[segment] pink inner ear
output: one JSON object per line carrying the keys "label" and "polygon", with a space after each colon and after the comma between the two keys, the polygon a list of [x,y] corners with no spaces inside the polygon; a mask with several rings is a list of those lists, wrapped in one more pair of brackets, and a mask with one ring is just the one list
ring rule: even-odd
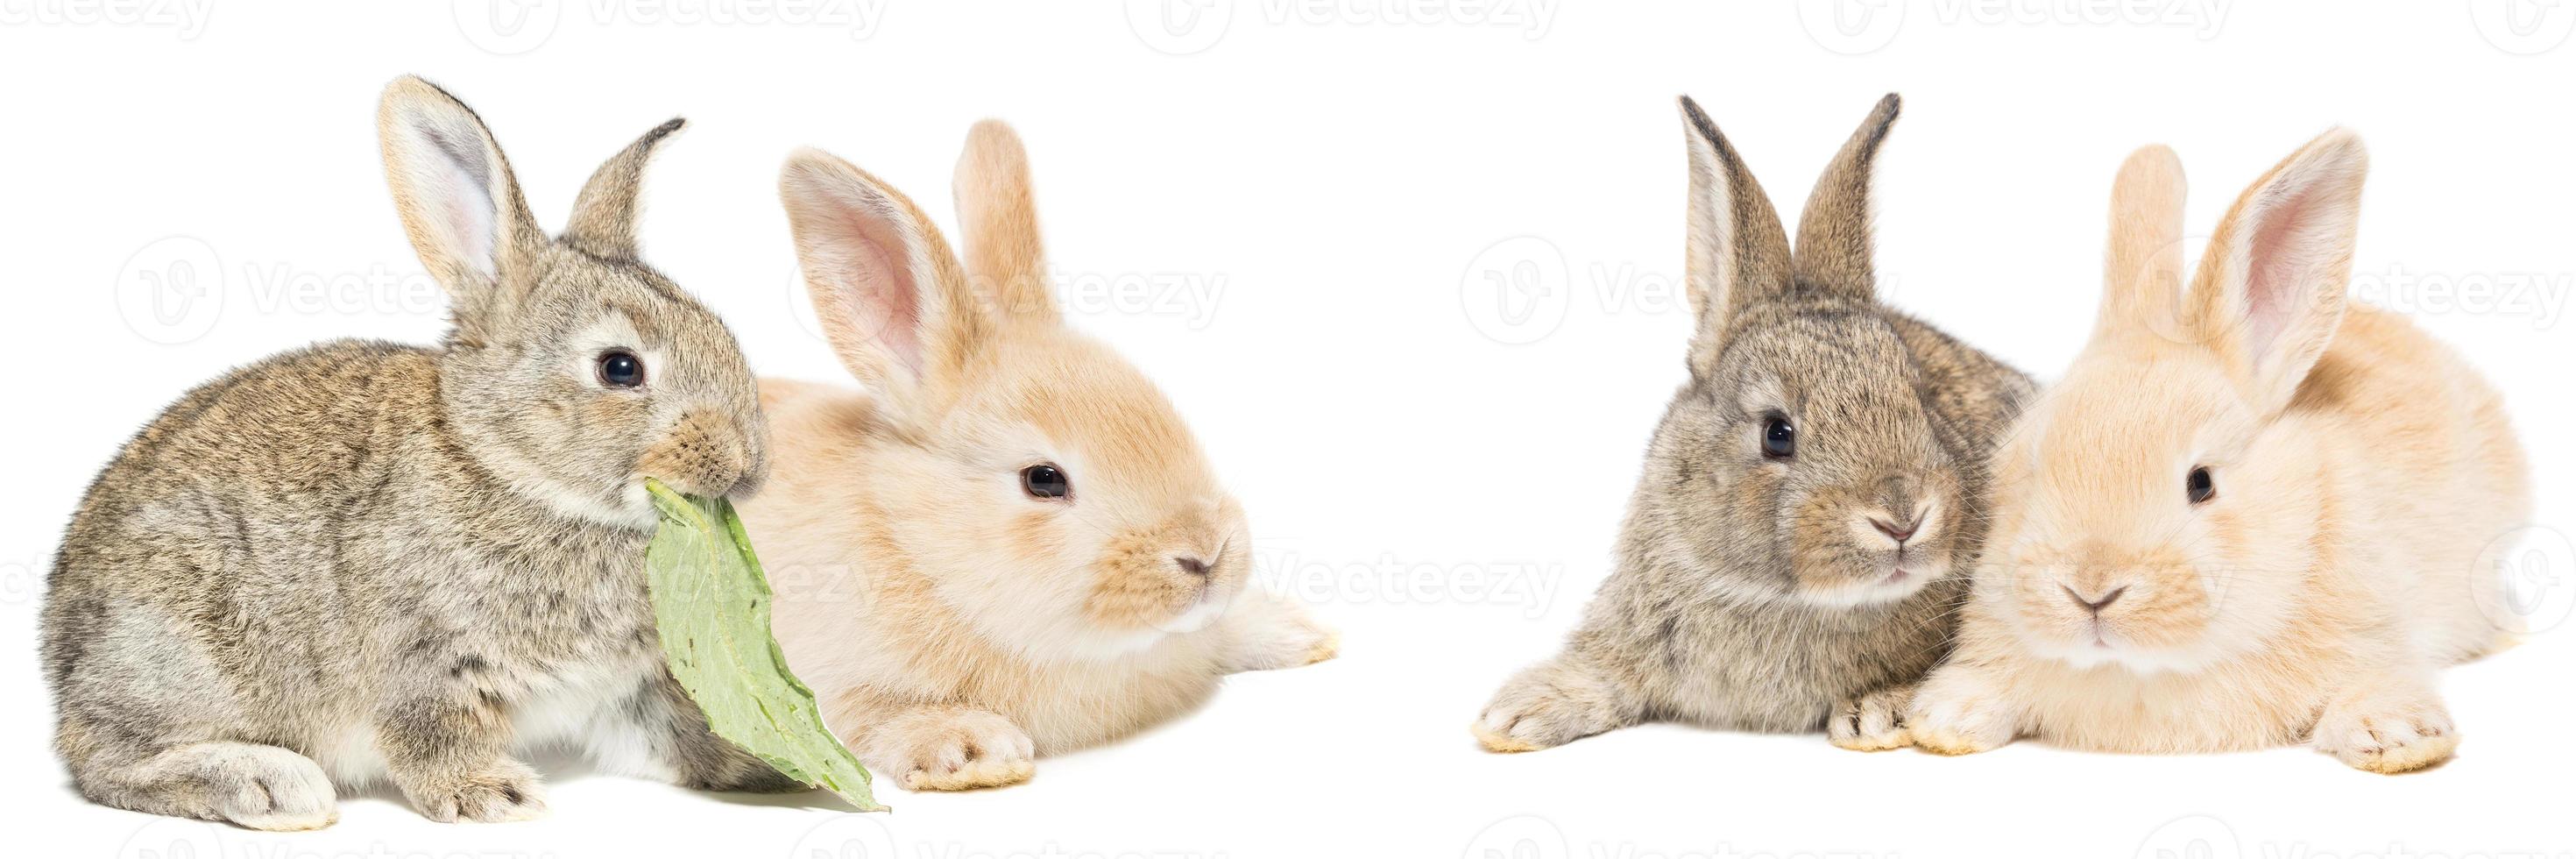
{"label": "pink inner ear", "polygon": [[434,240],[440,252],[452,256],[451,262],[483,277],[497,275],[498,208],[491,189],[490,168],[479,141],[462,139],[463,133],[441,125],[435,117],[413,117],[400,133],[409,137],[403,169],[409,172],[415,203],[431,216],[429,226],[440,233]]}
{"label": "pink inner ear", "polygon": [[2306,303],[2309,284],[2321,255],[2331,253],[2332,248],[2319,246],[2332,238],[2311,222],[2317,191],[2303,185],[2294,187],[2262,211],[2249,242],[2243,312],[2247,353],[2257,364],[2267,363],[2278,340]]}
{"label": "pink inner ear", "polygon": [[446,195],[438,201],[440,213],[459,263],[488,278],[497,274],[497,232],[494,208],[482,188],[467,185],[464,190]]}
{"label": "pink inner ear", "polygon": [[827,272],[832,287],[839,291],[858,335],[875,340],[910,372],[919,375],[923,362],[920,332],[921,298],[906,248],[910,242],[880,200],[842,198],[838,203],[833,232],[842,238],[832,252],[834,272]]}

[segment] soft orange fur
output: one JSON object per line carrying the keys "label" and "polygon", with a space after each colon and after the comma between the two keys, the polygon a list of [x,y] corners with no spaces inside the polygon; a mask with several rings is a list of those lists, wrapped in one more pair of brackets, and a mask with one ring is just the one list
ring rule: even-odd
{"label": "soft orange fur", "polygon": [[[1996,459],[1995,521],[1955,655],[1925,681],[1907,716],[1915,743],[1946,754],[1983,751],[2024,735],[2078,748],[2136,752],[2205,752],[2307,742],[2359,769],[2399,773],[2447,760],[2458,740],[2434,686],[2439,668],[2480,655],[2515,631],[2495,571],[2476,568],[2481,549],[2525,520],[2530,506],[2523,459],[2498,395],[2451,351],[2392,314],[2344,302],[2366,157],[2357,137],[2338,129],[2311,142],[2251,186],[2217,228],[2189,294],[2181,291],[2181,168],[2170,151],[2153,146],[2130,157],[2115,187],[2105,298],[2095,337],[2064,377],[2021,420]],[[2199,505],[2186,498],[2186,474],[2208,466],[2217,494]],[[2080,603],[2108,599],[2098,618]]]}
{"label": "soft orange fur", "polygon": [[[781,181],[809,288],[833,346],[867,390],[776,380],[763,382],[774,461],[771,486],[742,508],[778,591],[775,628],[796,670],[821,696],[829,722],[870,766],[911,789],[961,789],[1013,783],[1031,775],[1033,757],[1111,740],[1199,706],[1226,672],[1304,665],[1330,656],[1332,637],[1295,606],[1248,583],[1251,545],[1241,509],[1221,487],[1186,427],[1157,388],[1109,348],[1064,327],[1045,275],[1024,156],[1010,129],[989,120],[973,129],[955,181],[967,247],[963,265],[910,200],[844,161],[811,149],[793,156]],[[1022,491],[1021,470],[1044,462],[1062,468],[1073,490],[1066,499],[1042,499]],[[1207,573],[1189,572],[1178,558],[1207,560]]]}

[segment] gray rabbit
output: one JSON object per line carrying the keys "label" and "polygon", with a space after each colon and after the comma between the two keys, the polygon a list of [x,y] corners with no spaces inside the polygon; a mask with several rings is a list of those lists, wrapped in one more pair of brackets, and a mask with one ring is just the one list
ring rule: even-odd
{"label": "gray rabbit", "polygon": [[789,790],[799,786],[708,731],[703,716],[666,673],[648,603],[641,558],[657,519],[640,482],[648,474],[691,494],[740,495],[764,476],[764,430],[753,380],[732,336],[716,317],[635,257],[638,179],[653,148],[681,122],[655,128],[600,168],[580,193],[567,232],[550,240],[531,217],[500,148],[470,109],[430,83],[405,77],[385,90],[378,118],[389,182],[411,242],[453,301],[454,325],[441,348],[340,340],[273,357],[196,388],[143,429],[96,480],[77,511],[50,576],[43,614],[42,664],[59,710],[58,747],[80,792],[108,806],[278,830],[326,827],[336,819],[336,788],[389,779],[424,815],[440,821],[525,819],[543,811],[536,775],[513,753],[549,744],[587,753],[604,767],[710,789]]}
{"label": "gray rabbit", "polygon": [[1874,287],[1869,200],[1871,162],[1898,114],[1899,99],[1887,95],[1822,175],[1803,213],[1794,254],[1774,209],[1726,139],[1692,101],[1683,98],[1690,174],[1687,281],[1698,321],[1686,361],[1690,372],[1653,437],[1611,574],[1560,655],[1509,680],[1473,727],[1481,742],[1496,751],[1529,751],[1652,719],[1762,731],[1827,731],[1838,745],[1886,749],[1906,743],[1900,718],[1913,685],[1943,655],[1983,526],[1984,458],[2035,388],[2023,374],[1879,302]]}

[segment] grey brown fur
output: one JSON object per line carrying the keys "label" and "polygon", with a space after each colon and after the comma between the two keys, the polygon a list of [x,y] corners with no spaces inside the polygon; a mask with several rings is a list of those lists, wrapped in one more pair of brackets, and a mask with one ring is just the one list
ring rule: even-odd
{"label": "grey brown fur", "polygon": [[[542,811],[535,774],[513,754],[535,744],[560,744],[620,767],[711,789],[792,789],[798,786],[715,735],[663,667],[641,565],[654,518],[637,485],[646,473],[693,493],[732,494],[755,486],[764,469],[756,389],[732,337],[714,316],[632,256],[635,188],[652,144],[678,125],[660,127],[599,170],[562,240],[539,233],[481,120],[442,91],[408,77],[387,88],[382,119],[390,178],[416,248],[455,301],[456,325],[441,349],[355,341],[327,343],[246,366],[191,392],[144,428],[97,479],[77,511],[49,579],[41,655],[59,712],[58,747],[80,792],[108,806],[272,829],[316,828],[334,821],[337,788],[384,778],[434,820],[508,820]],[[646,386],[613,389],[583,376],[604,344],[648,355]]]}
{"label": "grey brown fur", "polygon": [[[1683,99],[1692,177],[1689,283],[1700,318],[1688,360],[1690,373],[1654,435],[1610,576],[1559,656],[1519,673],[1498,693],[1475,727],[1480,739],[1499,751],[1534,750],[1653,719],[1762,731],[1833,730],[1837,742],[1890,731],[1909,688],[1944,654],[1983,524],[1984,458],[2034,389],[2021,373],[1877,301],[1872,273],[1868,194],[1870,164],[1899,110],[1890,94],[1816,183],[1793,251],[1767,198],[1733,149],[1695,104]],[[1763,432],[1776,415],[1797,433],[1794,454],[1782,460],[1764,455]],[[1929,504],[1910,538],[1896,539],[1909,517]],[[1898,527],[1875,532],[1872,516]]]}

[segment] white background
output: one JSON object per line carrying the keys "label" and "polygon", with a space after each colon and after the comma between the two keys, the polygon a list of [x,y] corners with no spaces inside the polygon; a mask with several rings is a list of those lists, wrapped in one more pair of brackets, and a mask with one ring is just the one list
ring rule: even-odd
{"label": "white background", "polygon": [[[80,801],[48,749],[51,721],[33,657],[1,660],[0,794],[13,854],[58,856],[624,855],[827,856],[2153,856],[2570,855],[2570,673],[2576,666],[2571,527],[2567,303],[2575,273],[2576,3],[1966,2],[1742,3],[1615,9],[1604,3],[1208,0],[1194,29],[1156,30],[1160,4],[759,3],[466,0],[412,5],[0,0],[0,193],[10,485],[0,496],[0,636],[30,654],[44,569],[84,485],[132,430],[189,387],[231,366],[310,341],[352,335],[432,342],[444,311],[390,215],[371,122],[376,93],[392,75],[416,71],[452,88],[494,126],[543,222],[559,227],[580,179],[633,136],[675,113],[693,121],[652,174],[647,257],[725,315],[764,374],[839,379],[796,285],[773,172],[791,146],[822,145],[903,187],[946,223],[949,170],[970,121],[1006,117],[1028,141],[1046,229],[1076,325],[1110,340],[1165,385],[1254,516],[1263,570],[1347,633],[1343,658],[1316,668],[1238,677],[1201,713],[1111,747],[1042,762],[1033,784],[960,796],[883,792],[893,816],[843,816],[823,797],[716,797],[552,765],[551,818],[489,827],[429,824],[387,793],[346,798],[335,829],[283,837],[145,817]],[[1508,672],[1551,651],[1602,576],[1644,441],[1683,370],[1681,92],[1701,100],[1792,218],[1816,172],[1881,93],[1908,98],[1880,171],[1879,259],[1889,299],[2046,378],[2073,356],[2091,322],[2111,172],[2139,144],[2174,144],[2195,180],[2189,229],[2203,233],[2247,181],[2331,124],[2357,127],[2374,153],[2355,286],[2459,347],[2506,392],[2538,470],[2539,634],[2530,645],[2448,674],[2450,704],[2468,739],[2454,764],[2406,778],[2364,775],[2303,749],[2201,757],[2118,757],[2020,745],[1969,759],[1840,752],[1821,739],[1647,726],[1523,757],[1481,753],[1464,727]],[[1496,278],[1535,277],[1536,311],[1511,325]]]}

